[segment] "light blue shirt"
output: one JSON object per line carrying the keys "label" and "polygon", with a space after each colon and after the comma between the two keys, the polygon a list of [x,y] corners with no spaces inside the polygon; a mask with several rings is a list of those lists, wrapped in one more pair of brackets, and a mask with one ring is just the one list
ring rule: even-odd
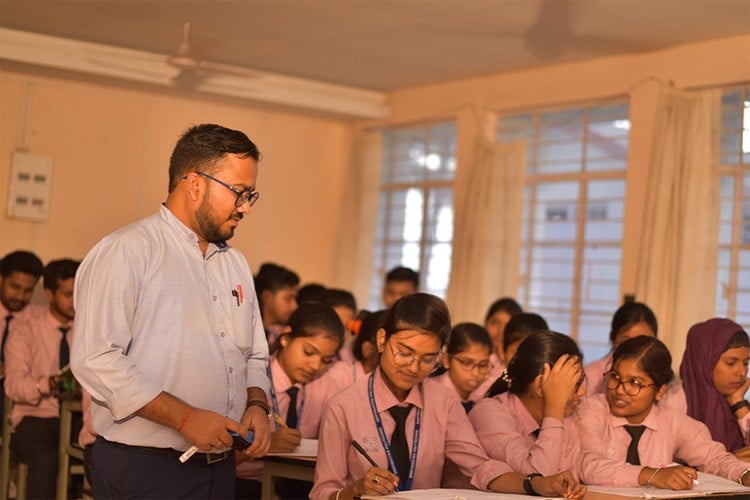
{"label": "light blue shirt", "polygon": [[74,294],[76,318],[71,364],[75,375],[92,396],[92,419],[97,433],[111,441],[134,445],[186,449],[191,445],[178,431],[133,414],[164,390],[193,406],[214,411],[239,421],[246,408],[247,387],[258,387],[268,393],[270,384],[266,373],[268,350],[250,269],[243,254],[225,244],[209,244],[205,257],[200,251],[197,236],[163,205],[159,213],[121,229],[103,239],[89,252],[77,272]]}

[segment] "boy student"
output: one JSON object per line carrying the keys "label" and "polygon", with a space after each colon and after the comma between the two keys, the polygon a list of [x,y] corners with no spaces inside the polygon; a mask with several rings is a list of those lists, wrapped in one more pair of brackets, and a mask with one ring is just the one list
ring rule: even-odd
{"label": "boy student", "polygon": [[58,462],[59,426],[60,428],[58,392],[59,371],[68,365],[72,340],[72,323],[74,318],[73,297],[74,280],[79,262],[68,259],[51,261],[44,269],[43,277],[44,293],[49,305],[45,314],[36,316],[14,326],[6,345],[6,392],[14,402],[11,414],[13,437],[10,442],[14,452],[23,462],[28,464],[28,498],[55,498]]}
{"label": "boy student", "polygon": [[291,315],[297,308],[297,294],[300,281],[299,276],[291,270],[273,263],[262,263],[255,277],[255,288],[259,303],[264,328],[270,345],[278,336]]}
{"label": "boy student", "polygon": [[385,308],[390,308],[399,299],[403,297],[417,292],[419,287],[419,273],[409,268],[400,266],[392,269],[386,274],[382,297]]}

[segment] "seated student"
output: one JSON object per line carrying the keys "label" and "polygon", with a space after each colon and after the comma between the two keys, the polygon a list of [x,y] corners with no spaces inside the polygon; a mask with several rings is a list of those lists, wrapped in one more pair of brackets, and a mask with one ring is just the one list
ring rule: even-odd
{"label": "seated student", "polygon": [[381,327],[389,310],[380,310],[367,314],[361,321],[359,331],[351,345],[351,349],[354,361],[350,363],[342,362],[334,364],[321,381],[329,381],[340,390],[348,387],[374,370],[379,363],[379,356],[376,345],[376,334]]}
{"label": "seated student", "polygon": [[486,399],[479,401],[468,416],[484,449],[490,457],[505,462],[517,471],[526,474],[537,472],[547,475],[567,470],[576,475],[580,458],[580,444],[576,422],[571,416],[584,394],[582,356],[574,340],[567,336],[556,332],[544,331],[532,334],[522,341],[503,376],[497,380],[490,390]]}
{"label": "seated student", "polygon": [[327,288],[323,285],[318,283],[307,283],[299,288],[297,294],[297,303],[300,304],[307,302],[322,302],[323,294]]}
{"label": "seated student", "polygon": [[[377,336],[378,349],[381,353],[380,363],[374,372],[336,395],[328,402],[321,424],[318,461],[315,471],[315,484],[310,496],[314,500],[347,500],[364,495],[386,495],[401,490],[436,488],[440,486],[444,460],[449,459],[457,464],[465,475],[471,476],[474,487],[496,491],[523,493],[525,488],[546,495],[582,496],[586,490],[567,472],[548,477],[537,476],[525,478],[503,463],[488,459],[477,439],[455,393],[426,377],[439,366],[441,350],[450,332],[450,317],[444,302],[435,296],[419,293],[403,297],[394,304]],[[373,466],[352,444],[355,439],[379,466]]]}
{"label": "seated student", "polygon": [[[658,327],[657,320],[652,310],[645,304],[638,302],[627,302],[618,308],[611,321],[610,338],[612,350],[608,356],[584,366],[588,383],[587,396],[606,392],[606,376],[612,364],[612,352],[623,342],[633,337],[644,336],[657,337]],[[685,413],[687,412],[687,405],[684,392],[681,385],[673,380],[668,386],[665,394],[660,403],[663,406],[669,406]]]}
{"label": "seated student", "polygon": [[[547,322],[539,315],[535,313],[528,313],[520,312],[512,316],[504,328],[502,339],[502,358],[509,363],[521,342],[527,337],[533,333],[549,329]],[[485,397],[490,388],[501,375],[503,371],[498,365],[492,365],[488,378],[474,392],[471,396],[472,400],[478,400]]]}
{"label": "seated student", "polygon": [[[614,352],[612,368],[606,376],[607,392],[586,398],[578,410],[582,452],[581,480],[589,484],[625,487],[648,486],[677,490],[691,489],[698,470],[750,485],[750,463],[741,461],[727,451],[723,444],[712,440],[709,430],[704,424],[672,408],[663,406],[658,402],[665,394],[667,385],[674,377],[671,366],[672,358],[665,345],[655,337],[639,336],[621,343]],[[666,465],[678,461],[692,466]]]}
{"label": "seated student", "polygon": [[494,347],[491,359],[492,371],[498,374],[506,367],[508,360],[504,360],[503,349],[503,339],[505,328],[511,317],[522,312],[521,306],[513,299],[509,297],[504,297],[495,301],[489,308],[486,314],[485,321],[485,328],[488,332],[493,342]]}
{"label": "seated student", "polygon": [[60,370],[68,365],[73,332],[72,327],[75,314],[73,303],[74,278],[79,262],[68,259],[50,261],[43,270],[44,293],[49,305],[46,314],[34,317],[13,327],[5,347],[6,363],[6,378],[5,387],[7,394],[14,402],[10,417],[13,429],[11,448],[21,461],[28,464],[28,498],[54,498],[56,493],[60,419],[59,390]]}
{"label": "seated student", "polygon": [[419,286],[419,273],[409,268],[400,266],[392,269],[386,274],[382,295],[383,304],[385,308],[390,308],[399,299],[404,296],[418,292]]}
{"label": "seated student", "polygon": [[733,321],[722,318],[715,318],[692,326],[688,332],[685,351],[680,368],[683,385],[687,399],[688,415],[704,423],[708,428],[713,439],[722,443],[740,459],[750,461],[750,449],[746,446],[750,421],[750,405],[744,398],[750,384],[748,373],[748,360],[750,356],[750,339],[742,327]]}
{"label": "seated student", "polygon": [[341,320],[344,327],[344,343],[337,356],[340,361],[344,361],[350,364],[354,361],[351,352],[351,346],[354,337],[350,329],[350,326],[356,317],[357,311],[356,299],[351,292],[341,289],[328,288],[321,293],[320,301],[325,304],[334,309]]}
{"label": "seated student", "polygon": [[[300,443],[302,438],[317,438],[323,405],[331,395],[327,385],[318,383],[333,361],[343,339],[343,327],[336,313],[329,307],[321,303],[309,302],[302,305],[292,313],[288,323],[270,350],[272,356],[269,363],[268,374],[271,381],[270,398],[272,411],[278,418],[283,419],[284,425],[276,423],[276,430],[271,433],[271,452],[292,452]],[[245,454],[236,452],[237,464],[236,498],[255,498],[261,492],[262,462],[249,459]],[[283,498],[305,497],[311,487],[310,483],[299,484],[291,481],[284,481],[284,487],[277,489],[277,494]]]}
{"label": "seated student", "polygon": [[300,282],[298,275],[287,268],[271,263],[263,263],[254,278],[255,288],[263,324],[269,345],[273,344],[291,315],[297,307],[297,289]]}
{"label": "seated student", "polygon": [[477,401],[482,398],[484,394],[474,393],[479,386],[486,380],[490,367],[490,354],[492,350],[492,342],[486,330],[478,324],[472,323],[461,323],[454,326],[443,354],[442,367],[432,375],[435,380],[455,391],[458,395],[467,414]]}

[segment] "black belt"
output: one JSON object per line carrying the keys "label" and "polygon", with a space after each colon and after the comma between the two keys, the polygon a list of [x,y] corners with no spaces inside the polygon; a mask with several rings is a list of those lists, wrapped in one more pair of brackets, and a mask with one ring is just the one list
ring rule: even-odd
{"label": "black belt", "polygon": [[[123,448],[131,451],[162,455],[179,461],[179,457],[185,452],[169,448],[150,447],[144,446],[130,445],[122,443],[110,441],[98,435],[96,440],[113,446]],[[215,453],[197,452],[184,463],[211,465],[210,464],[221,462],[230,457],[235,452],[232,450],[227,450],[223,452]]]}

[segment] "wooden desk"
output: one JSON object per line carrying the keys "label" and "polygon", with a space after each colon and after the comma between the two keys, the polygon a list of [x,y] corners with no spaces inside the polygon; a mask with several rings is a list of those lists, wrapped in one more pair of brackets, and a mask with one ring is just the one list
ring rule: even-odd
{"label": "wooden desk", "polygon": [[316,461],[316,457],[308,457],[277,455],[267,456],[263,458],[264,466],[262,481],[262,489],[261,500],[274,500],[274,494],[275,478],[287,478],[313,482],[314,478],[314,472]]}

